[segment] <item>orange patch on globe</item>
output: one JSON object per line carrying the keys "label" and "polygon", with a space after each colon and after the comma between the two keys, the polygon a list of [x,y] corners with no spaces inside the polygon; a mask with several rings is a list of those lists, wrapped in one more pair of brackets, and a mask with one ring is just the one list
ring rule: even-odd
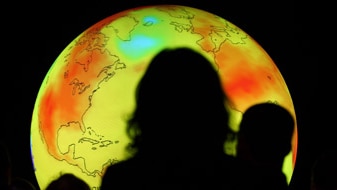
{"label": "orange patch on globe", "polygon": [[[125,133],[126,118],[133,110],[135,106],[134,97],[135,90],[139,80],[146,70],[148,64],[157,53],[165,48],[189,47],[204,55],[218,71],[223,83],[223,89],[231,100],[229,104],[232,120],[231,127],[237,131],[241,114],[251,105],[262,102],[274,102],[285,107],[296,117],[291,97],[285,82],[275,63],[256,41],[234,24],[211,13],[190,7],[171,5],[159,5],[134,8],[117,13],[98,22],[79,34],[60,54],[52,65],[44,79],[35,102],[31,126],[31,146],[36,177],[41,189],[45,188],[50,181],[61,172],[72,172],[87,182],[93,188],[99,188],[102,176],[108,166],[130,156],[125,150],[125,146],[130,142]],[[297,131],[294,131],[293,150],[284,164],[284,172],[290,180],[295,162],[297,143]]]}

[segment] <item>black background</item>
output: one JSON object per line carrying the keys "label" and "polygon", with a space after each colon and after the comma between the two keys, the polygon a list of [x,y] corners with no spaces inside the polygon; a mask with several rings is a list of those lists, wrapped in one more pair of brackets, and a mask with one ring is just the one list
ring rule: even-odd
{"label": "black background", "polygon": [[1,97],[4,107],[2,117],[5,122],[1,127],[3,133],[1,139],[8,147],[12,158],[14,175],[28,179],[38,186],[33,171],[30,154],[30,126],[31,118],[37,93],[46,73],[56,58],[71,41],[87,28],[99,21],[122,10],[143,5],[160,4],[177,4],[190,6],[202,9],[220,16],[236,25],[255,39],[267,52],[279,68],[289,88],[294,104],[298,122],[299,140],[297,161],[291,183],[292,189],[304,190],[309,188],[310,170],[313,161],[322,150],[335,147],[334,132],[332,122],[334,118],[328,113],[333,113],[327,106],[333,107],[334,101],[332,91],[333,86],[328,86],[328,79],[322,76],[322,71],[328,72],[331,67],[332,62],[323,61],[321,49],[331,49],[320,42],[329,41],[331,24],[325,24],[320,19],[318,12],[325,11],[316,3],[297,4],[293,1],[223,1],[202,0],[160,1],[131,1],[127,0],[115,1],[108,1],[100,0],[90,1],[68,0],[70,1],[20,2],[13,1],[2,8],[8,9],[6,14],[1,13],[3,42],[1,78],[3,82],[1,89]]}

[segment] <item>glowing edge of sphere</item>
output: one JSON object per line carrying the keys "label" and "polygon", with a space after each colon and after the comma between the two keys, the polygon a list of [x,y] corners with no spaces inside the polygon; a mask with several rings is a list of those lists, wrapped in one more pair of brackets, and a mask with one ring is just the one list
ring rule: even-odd
{"label": "glowing edge of sphere", "polygon": [[[131,113],[135,106],[134,97],[135,88],[151,59],[157,53],[164,48],[190,47],[204,55],[216,67],[223,82],[226,93],[233,102],[229,107],[232,116],[231,127],[236,131],[243,112],[252,104],[268,101],[275,102],[287,108],[296,118],[292,100],[284,79],[273,61],[260,45],[241,29],[226,20],[211,13],[191,7],[172,5],[138,7],[120,12],[103,19],[87,29],[72,41],[59,55],[44,78],[35,102],[31,126],[31,146],[33,162],[38,183],[43,190],[51,180],[58,177],[60,173],[71,172],[88,182],[92,188],[99,188],[101,178],[107,166],[130,156],[123,151],[129,140],[124,132],[125,126],[125,116]],[[283,169],[289,183],[291,178],[296,159],[297,143],[297,126],[294,134],[292,151],[285,159]]]}

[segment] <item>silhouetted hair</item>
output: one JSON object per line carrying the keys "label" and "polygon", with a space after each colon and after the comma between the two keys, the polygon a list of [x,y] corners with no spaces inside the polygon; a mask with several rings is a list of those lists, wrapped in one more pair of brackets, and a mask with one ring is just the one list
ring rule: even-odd
{"label": "silhouetted hair", "polygon": [[135,155],[130,158],[119,162],[110,166],[106,171],[102,180],[101,189],[197,189],[229,189],[220,186],[230,186],[230,170],[233,162],[232,157],[225,154],[224,145],[229,130],[228,121],[228,113],[225,105],[227,101],[216,66],[200,53],[188,48],[179,48],[177,49],[165,49],[159,52],[150,62],[136,89],[136,106],[133,114],[128,122],[128,133],[132,141],[130,148]]}
{"label": "silhouetted hair", "polygon": [[90,190],[90,188],[88,184],[84,181],[73,174],[69,173],[64,173],[66,174],[63,174],[58,178],[54,180],[47,186],[46,190]]}
{"label": "silhouetted hair", "polygon": [[[185,48],[179,48],[177,49],[165,49],[157,54],[152,60],[140,81],[136,93],[136,108],[132,117],[128,122],[128,133],[133,141],[130,147],[135,149],[144,151],[153,149],[154,141],[166,147],[179,147],[180,142],[185,140],[188,134],[191,143],[200,142],[200,145],[212,142],[205,142],[198,137],[203,136],[207,139],[212,139],[216,145],[211,148],[218,148],[218,146],[223,146],[223,142],[229,130],[228,123],[228,115],[227,111],[224,107],[224,102],[227,98],[224,93],[219,75],[215,67],[201,54],[191,49]],[[170,137],[174,137],[174,139],[168,140]],[[192,139],[197,137],[200,139]]]}
{"label": "silhouetted hair", "polygon": [[290,112],[282,106],[272,103],[266,103],[257,104],[250,107],[244,112],[240,126],[239,130],[239,134],[244,135],[251,149],[253,155],[255,159],[262,160],[279,160],[284,158],[291,150],[291,142],[295,126],[294,119]]}

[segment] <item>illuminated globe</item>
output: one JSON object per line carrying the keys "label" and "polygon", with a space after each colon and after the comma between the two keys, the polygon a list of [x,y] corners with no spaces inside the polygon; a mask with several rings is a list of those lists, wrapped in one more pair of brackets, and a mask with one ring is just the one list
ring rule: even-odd
{"label": "illuminated globe", "polygon": [[[172,5],[138,7],[123,11],[108,17],[98,22],[76,37],[60,54],[50,68],[41,85],[34,107],[31,126],[31,148],[36,177],[41,189],[45,188],[50,182],[62,173],[72,173],[84,180],[94,189],[99,189],[100,184],[106,168],[110,165],[131,156],[124,149],[130,141],[125,133],[126,119],[135,107],[135,90],[138,83],[152,58],[164,48],[190,47],[207,57],[217,68],[227,94],[233,102],[229,106],[231,113],[231,127],[237,131],[242,114],[250,105],[261,102],[274,102],[286,107],[296,117],[291,97],[286,84],[280,72],[274,62],[259,44],[246,33],[230,22],[216,15],[196,8]],[[296,158],[297,140],[297,129],[294,133],[292,152],[285,158],[283,170],[289,181],[292,174]]]}

